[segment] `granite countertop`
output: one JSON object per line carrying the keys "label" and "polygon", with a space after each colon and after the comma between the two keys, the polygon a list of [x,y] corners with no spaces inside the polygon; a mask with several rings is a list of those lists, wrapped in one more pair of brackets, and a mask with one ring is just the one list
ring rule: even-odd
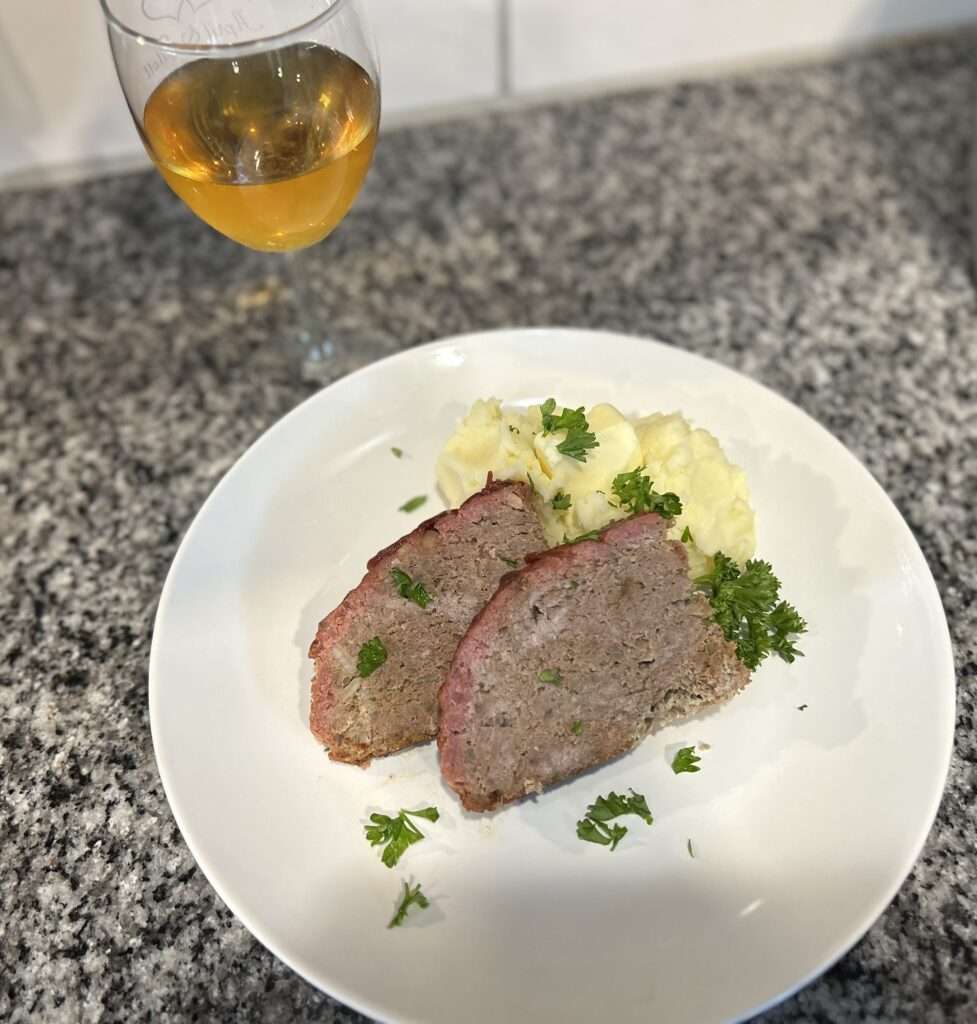
{"label": "granite countertop", "polygon": [[[905,515],[933,570],[952,626],[960,688],[955,757],[939,818],[914,871],[882,918],[840,963],[764,1021],[973,1021],[977,1012],[977,867],[975,689],[977,654],[977,299],[969,276],[968,159],[977,108],[976,37],[957,34],[810,68],[778,71],[387,132],[364,194],[336,236],[311,253],[321,307],[341,337],[368,339],[342,353],[341,369],[441,335],[510,324],[584,325],[658,336],[742,370],[800,404],[865,461]],[[296,314],[277,259],[244,251],[198,223],[154,175],[146,172],[45,192],[0,193],[0,615],[0,1019],[12,1021],[362,1021],[310,987],[266,952],[227,911],[195,866],[167,807],[153,759],[145,695],[154,606],[183,529],[219,477],[257,435],[309,392],[275,338]]]}

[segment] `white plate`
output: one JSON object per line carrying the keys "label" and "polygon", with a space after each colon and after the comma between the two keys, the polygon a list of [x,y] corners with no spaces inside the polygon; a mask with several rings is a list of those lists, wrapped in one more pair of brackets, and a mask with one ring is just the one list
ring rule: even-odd
{"label": "white plate", "polygon": [[[349,376],[306,401],[258,440],[215,489],[190,528],[169,573],[157,614],[150,669],[150,710],[158,767],[176,819],[200,867],[224,901],[262,943],[313,984],[375,1018],[400,1021],[485,1022],[663,1021],[700,1023],[740,1018],[796,990],[845,952],[879,915],[911,868],[932,823],[944,784],[952,742],[954,677],[948,632],[934,581],[906,524],[870,475],[834,438],[797,408],[743,376],[674,348],[639,339],[581,330],[512,330],[452,339],[403,352]],[[765,664],[748,690],[708,718],[666,729],[631,755],[553,792],[490,816],[467,815],[440,780],[433,746],[382,759],[366,770],[331,763],[306,728],[310,665],[305,656],[317,622],[361,577],[367,557],[439,508],[432,479],[436,453],[471,400],[488,394],[519,402],[554,395],[564,403],[612,402],[628,413],[679,409],[717,435],[752,485],[761,548],[811,627],[800,662]],[[638,823],[615,853],[576,840],[575,822],[596,795],[630,786],[645,794],[657,820],[650,829]],[[364,840],[362,824],[370,812],[434,803],[443,819],[390,871]],[[433,904],[399,929],[386,930],[404,876],[421,881]],[[668,756],[685,743],[708,743],[699,774],[673,776]],[[405,499],[427,491],[433,499],[413,516],[397,511]]]}

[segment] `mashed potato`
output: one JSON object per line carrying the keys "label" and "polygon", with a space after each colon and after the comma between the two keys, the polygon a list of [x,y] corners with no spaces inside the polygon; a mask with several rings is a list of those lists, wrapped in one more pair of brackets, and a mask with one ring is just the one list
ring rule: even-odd
{"label": "mashed potato", "polygon": [[[679,540],[687,527],[693,539],[687,545],[692,575],[706,571],[709,559],[719,550],[743,564],[755,551],[755,523],[744,471],[728,462],[716,438],[704,429],[694,428],[682,415],[655,413],[632,422],[610,404],[595,405],[585,416],[598,442],[584,463],[564,455],[556,449],[565,437],[563,430],[544,436],[540,408],[504,409],[498,399],[478,400],[439,454],[437,480],[445,498],[454,507],[483,487],[489,471],[497,479],[529,481],[541,498],[544,527],[550,544],[557,544],[626,516],[617,506],[612,490],[614,477],[643,465],[657,492],[673,491],[682,499],[683,511],[674,521],[668,535]],[[552,500],[561,492],[572,499],[569,510],[554,510]]]}

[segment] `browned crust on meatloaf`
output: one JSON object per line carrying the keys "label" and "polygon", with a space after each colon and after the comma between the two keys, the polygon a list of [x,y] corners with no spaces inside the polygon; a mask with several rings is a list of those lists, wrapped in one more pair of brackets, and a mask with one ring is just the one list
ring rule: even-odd
{"label": "browned crust on meatloaf", "polygon": [[[714,620],[709,602],[692,588],[684,545],[666,539],[668,523],[653,513],[612,525],[597,540],[565,545],[533,556],[524,568],[507,576],[461,640],[439,698],[441,713],[438,741],[442,774],[469,810],[486,811],[543,789],[632,750],[651,732],[730,697],[749,682],[749,673]],[[560,674],[559,686],[539,679],[543,670]]]}
{"label": "browned crust on meatloaf", "polygon": [[[433,738],[437,729],[437,694],[460,638],[513,562],[521,565],[525,555],[546,545],[530,488],[524,483],[489,480],[485,488],[456,509],[432,517],[370,559],[367,572],[360,584],[321,622],[309,653],[315,664],[310,711],[310,730],[329,747],[331,759],[359,764]],[[357,674],[357,656],[362,645],[378,636],[387,650],[387,660],[364,679]],[[391,574],[396,567],[426,587],[433,600],[424,609],[400,595]]]}

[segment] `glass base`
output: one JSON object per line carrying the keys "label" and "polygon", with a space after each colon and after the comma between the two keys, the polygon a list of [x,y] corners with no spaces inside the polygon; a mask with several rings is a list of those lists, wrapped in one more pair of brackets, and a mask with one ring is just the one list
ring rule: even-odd
{"label": "glass base", "polygon": [[301,350],[301,376],[304,383],[324,385],[328,383],[336,376],[336,348],[333,342],[325,339],[313,339],[308,331],[301,330],[297,339]]}
{"label": "glass base", "polygon": [[276,348],[291,380],[311,388],[321,388],[400,347],[387,338],[373,333],[363,337],[355,325],[355,319],[338,313],[331,308],[339,299],[327,289],[327,276],[321,260],[315,254],[304,252],[269,256],[262,277],[253,280],[234,298],[238,314],[259,320],[268,344]]}

